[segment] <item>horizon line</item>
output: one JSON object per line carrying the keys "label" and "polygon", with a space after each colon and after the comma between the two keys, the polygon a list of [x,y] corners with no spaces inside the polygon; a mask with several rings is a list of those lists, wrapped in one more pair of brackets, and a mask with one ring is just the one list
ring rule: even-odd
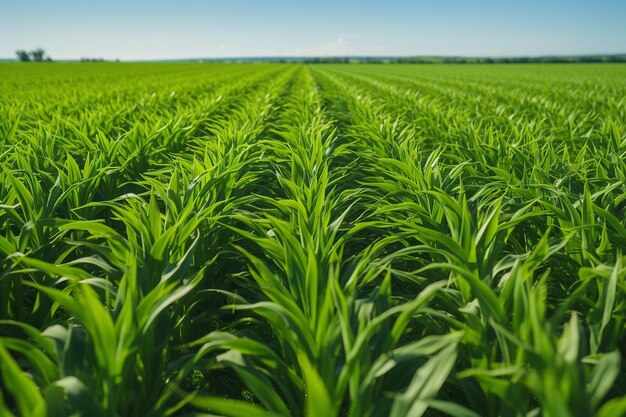
{"label": "horizon line", "polygon": [[[478,55],[444,54],[440,55],[432,54],[427,55],[411,54],[385,55],[363,54],[329,55],[239,55],[216,57],[196,57],[174,58],[151,58],[131,59],[105,58],[98,56],[83,56],[76,58],[64,58],[54,59],[52,56],[53,62],[81,62],[81,60],[97,60],[127,62],[156,62],[179,61],[189,61],[208,60],[212,61],[229,60],[255,60],[270,59],[274,60],[287,59],[297,60],[316,59],[376,59],[431,58],[444,59],[448,58],[463,59],[521,59],[526,58],[530,59],[553,58],[614,57],[621,57],[626,56],[626,52],[621,52],[617,53],[587,53],[565,54],[558,53],[548,54],[494,55]],[[15,57],[0,57],[0,61],[20,61]]]}

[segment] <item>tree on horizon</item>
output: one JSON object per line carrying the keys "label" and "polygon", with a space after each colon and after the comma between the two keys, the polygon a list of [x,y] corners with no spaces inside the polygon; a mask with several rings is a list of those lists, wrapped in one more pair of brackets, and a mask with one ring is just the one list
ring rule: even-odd
{"label": "tree on horizon", "polygon": [[51,57],[45,54],[45,50],[42,48],[38,48],[30,51],[22,50],[16,50],[16,54],[20,62],[28,62],[33,61],[35,62],[52,61]]}

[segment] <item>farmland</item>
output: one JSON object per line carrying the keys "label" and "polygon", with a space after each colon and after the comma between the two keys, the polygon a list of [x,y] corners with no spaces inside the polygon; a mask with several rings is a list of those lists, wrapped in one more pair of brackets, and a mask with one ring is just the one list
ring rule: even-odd
{"label": "farmland", "polygon": [[626,415],[626,66],[616,64],[508,65],[115,64],[6,64],[0,67],[0,416],[332,416],[578,417]]}

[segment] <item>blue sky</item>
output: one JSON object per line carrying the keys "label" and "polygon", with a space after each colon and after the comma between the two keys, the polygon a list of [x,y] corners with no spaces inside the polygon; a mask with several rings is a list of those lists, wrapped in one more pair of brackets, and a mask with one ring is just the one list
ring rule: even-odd
{"label": "blue sky", "polygon": [[85,56],[127,60],[206,57],[268,56],[395,55],[442,55],[499,56],[605,53],[626,53],[626,0],[607,0],[569,1],[561,0],[500,2],[487,0],[465,1],[451,0],[427,1],[390,0],[382,1],[360,0],[333,1],[241,0],[111,0],[107,1],[73,0],[0,0],[0,57],[13,57],[15,50],[42,47],[55,59],[71,59]]}

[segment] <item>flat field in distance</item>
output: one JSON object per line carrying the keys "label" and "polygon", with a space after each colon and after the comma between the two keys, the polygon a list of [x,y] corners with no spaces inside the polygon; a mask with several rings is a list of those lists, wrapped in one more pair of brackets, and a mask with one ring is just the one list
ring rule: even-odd
{"label": "flat field in distance", "polygon": [[285,416],[328,417],[479,416],[614,417],[626,414],[626,65],[346,65],[171,63],[24,64],[0,63],[0,416]]}

